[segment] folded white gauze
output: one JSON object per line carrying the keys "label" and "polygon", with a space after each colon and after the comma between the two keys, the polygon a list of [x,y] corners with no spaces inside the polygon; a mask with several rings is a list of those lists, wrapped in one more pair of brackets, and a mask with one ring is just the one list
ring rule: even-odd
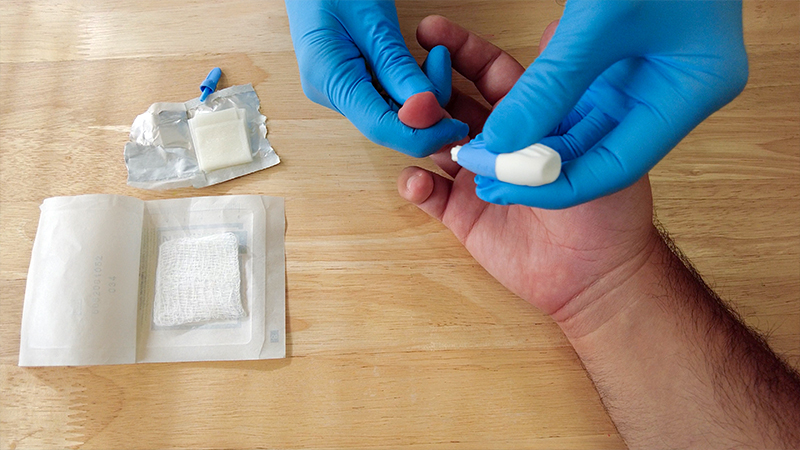
{"label": "folded white gauze", "polygon": [[156,273],[156,288],[153,313],[153,323],[158,326],[173,326],[185,324],[224,320],[236,320],[244,317],[240,292],[241,281],[238,257],[239,242],[235,234],[227,232],[219,234],[196,238],[192,237],[180,238],[167,241],[160,245]]}

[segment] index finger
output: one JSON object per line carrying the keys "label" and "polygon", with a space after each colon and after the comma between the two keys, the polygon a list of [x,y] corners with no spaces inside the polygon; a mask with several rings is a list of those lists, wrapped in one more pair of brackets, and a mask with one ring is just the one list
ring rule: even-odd
{"label": "index finger", "polygon": [[437,45],[443,45],[450,51],[453,67],[461,74],[474,83],[484,98],[493,105],[499,101],[513,86],[525,70],[515,59],[501,49],[455,23],[444,17],[434,15],[427,17],[421,21],[417,29],[417,39],[421,46],[428,50]]}

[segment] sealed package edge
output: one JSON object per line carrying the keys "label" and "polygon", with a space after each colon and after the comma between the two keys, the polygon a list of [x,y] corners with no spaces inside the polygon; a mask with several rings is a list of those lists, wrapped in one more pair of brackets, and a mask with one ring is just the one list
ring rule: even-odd
{"label": "sealed package edge", "polygon": [[236,195],[143,201],[132,197],[100,194],[49,198],[43,202],[27,278],[20,337],[19,366],[89,365],[158,362],[265,359],[285,357],[285,296],[284,203],[282,198],[251,195]]}
{"label": "sealed package edge", "polygon": [[251,84],[233,86],[213,93],[203,102],[196,98],[183,103],[153,103],[146,112],[137,116],[131,127],[130,140],[125,146],[124,153],[129,185],[145,189],[172,189],[192,186],[198,188],[216,184],[276,165],[281,161],[267,139],[266,117],[259,112],[260,101]]}

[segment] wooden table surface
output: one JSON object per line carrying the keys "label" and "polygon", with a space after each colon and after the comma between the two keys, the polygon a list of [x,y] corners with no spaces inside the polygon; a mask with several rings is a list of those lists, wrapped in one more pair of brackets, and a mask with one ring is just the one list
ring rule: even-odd
{"label": "wooden table surface", "polygon": [[[0,8],[0,249],[0,374],[0,446],[4,448],[381,448],[405,446],[423,448],[624,448],[581,365],[556,324],[485,274],[446,228],[397,196],[395,178],[405,165],[432,166],[370,143],[339,115],[309,102],[302,93],[282,1],[155,1],[117,0],[44,2],[5,0]],[[260,194],[286,197],[287,305],[287,359],[267,361],[155,364],[83,367],[23,368],[16,367],[26,274],[43,198],[86,193],[123,194],[145,199],[234,194]],[[751,67],[749,86],[739,98],[699,126],[651,174],[658,216],[708,281],[796,367],[800,362],[800,4],[796,1],[747,1],[744,5],[745,32]],[[198,95],[198,84],[213,65],[225,71],[221,86],[253,83],[268,119],[269,138],[283,161],[279,166],[210,188],[155,192],[128,188],[122,153],[133,118],[156,101],[184,101]],[[401,28],[416,57],[425,57],[413,38],[416,24],[429,13],[444,14],[502,47],[526,65],[534,59],[540,33],[563,9],[556,2],[490,1],[400,1]]]}

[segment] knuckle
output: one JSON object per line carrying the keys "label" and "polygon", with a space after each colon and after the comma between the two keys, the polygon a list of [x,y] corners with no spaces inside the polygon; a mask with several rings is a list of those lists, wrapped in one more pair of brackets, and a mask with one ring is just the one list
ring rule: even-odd
{"label": "knuckle", "polygon": [[302,90],[306,97],[315,103],[322,104],[320,92],[314,87],[313,83],[309,81],[306,77],[301,76],[301,82]]}
{"label": "knuckle", "polygon": [[743,47],[732,52],[724,58],[716,68],[717,73],[720,81],[716,86],[717,90],[717,95],[722,102],[727,103],[731,101],[743,91],[747,83],[749,75],[748,57]]}
{"label": "knuckle", "polygon": [[727,78],[733,94],[735,96],[743,91],[747,83],[749,76],[749,70],[748,61],[746,53],[742,50],[741,52],[729,66],[729,69],[727,74]]}

